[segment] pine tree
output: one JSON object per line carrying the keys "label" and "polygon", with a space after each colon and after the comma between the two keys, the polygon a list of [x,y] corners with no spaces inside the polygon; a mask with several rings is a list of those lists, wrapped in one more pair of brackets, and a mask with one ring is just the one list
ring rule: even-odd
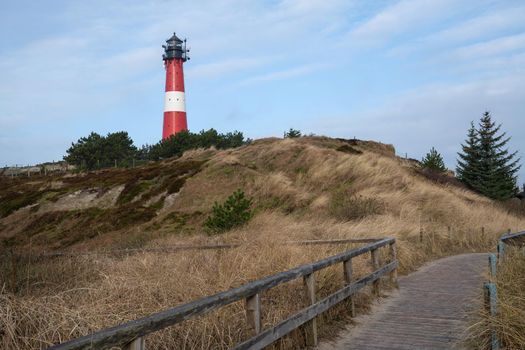
{"label": "pine tree", "polygon": [[434,147],[432,147],[429,153],[428,152],[424,158],[423,158],[421,163],[421,167],[425,169],[428,169],[439,172],[445,172],[446,170],[442,156],[440,155]]}
{"label": "pine tree", "polygon": [[456,171],[458,179],[473,189],[477,189],[479,186],[479,167],[478,163],[480,158],[479,151],[479,137],[478,132],[475,127],[474,122],[471,122],[471,125],[468,131],[467,138],[464,144],[461,145],[462,149],[462,153],[458,153],[459,159],[457,159],[457,166]]}
{"label": "pine tree", "polygon": [[506,133],[500,133],[501,124],[497,126],[492,120],[489,112],[485,112],[480,120],[479,128],[475,129],[472,123],[467,136],[466,145],[462,145],[463,153],[458,153],[459,157],[457,170],[459,179],[477,191],[493,199],[506,199],[511,197],[517,193],[517,178],[516,174],[520,167],[519,163],[520,159],[516,159],[517,152],[509,153],[508,149],[504,148],[510,139],[510,137],[505,137]]}

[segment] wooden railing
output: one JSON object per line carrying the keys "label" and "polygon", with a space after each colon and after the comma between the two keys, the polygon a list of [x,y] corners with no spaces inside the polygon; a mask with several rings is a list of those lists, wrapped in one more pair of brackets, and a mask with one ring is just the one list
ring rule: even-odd
{"label": "wooden railing", "polygon": [[[512,234],[509,228],[509,232],[501,236],[497,245],[497,254],[493,253],[489,254],[489,282],[484,283],[485,308],[491,316],[496,316],[498,312],[498,302],[496,282],[497,276],[497,267],[499,262],[505,259],[506,249],[507,245],[519,247],[525,247],[525,231]],[[491,350],[500,350],[500,343],[494,327],[491,331],[491,345],[490,343]]]}
{"label": "wooden railing", "polygon": [[[353,305],[352,296],[367,285],[372,285],[374,294],[379,294],[380,278],[388,274],[392,283],[397,284],[397,263],[395,238],[385,238],[351,250],[311,263],[307,264],[254,281],[233,289],[210,296],[110,328],[99,331],[49,348],[55,350],[88,349],[106,349],[117,346],[130,350],[145,349],[145,336],[154,332],[241,300],[245,300],[247,324],[253,329],[255,336],[235,346],[234,349],[262,349],[306,323],[309,328],[309,345],[317,345],[317,332],[316,317],[335,305],[345,300],[351,300],[351,313],[353,313]],[[261,316],[261,294],[274,287],[301,277],[304,279],[309,306],[269,329],[262,329]],[[316,294],[315,272],[340,263],[341,262],[345,280],[342,288],[325,298],[317,301]],[[371,256],[372,273],[354,281],[351,259],[369,252]],[[389,247],[389,261],[380,267],[378,249]]]}

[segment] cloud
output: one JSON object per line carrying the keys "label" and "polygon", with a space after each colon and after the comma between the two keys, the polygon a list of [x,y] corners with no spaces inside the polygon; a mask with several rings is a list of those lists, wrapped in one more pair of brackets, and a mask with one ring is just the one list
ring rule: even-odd
{"label": "cloud", "polygon": [[[501,77],[457,83],[425,85],[394,94],[384,99],[382,104],[374,108],[357,110],[350,115],[326,117],[304,126],[308,129],[317,130],[321,133],[346,137],[353,137],[377,140],[394,144],[399,154],[404,155],[406,151],[410,157],[419,159],[434,145],[443,155],[449,168],[453,169],[460,143],[464,141],[470,121],[478,121],[484,111],[491,111],[496,122],[504,124],[502,130],[507,132],[512,139],[509,145],[510,150],[520,150],[520,156],[524,159],[523,147],[525,139],[521,131],[525,129],[525,104],[525,80],[523,76],[510,75]],[[525,180],[525,168],[520,171],[520,178]]]}
{"label": "cloud", "polygon": [[450,0],[403,0],[384,9],[352,30],[349,34],[348,40],[352,42],[356,40],[361,43],[378,43],[386,41],[393,36],[410,30],[424,24],[428,24],[439,19],[441,15],[445,14],[453,2]]}
{"label": "cloud", "polygon": [[300,76],[306,75],[319,70],[327,67],[327,64],[309,64],[272,72],[271,72],[260,75],[254,76],[246,79],[240,82],[240,85],[243,86],[264,82],[279,80],[287,79]]}
{"label": "cloud", "polygon": [[452,43],[481,38],[488,36],[498,35],[502,31],[514,30],[525,27],[523,20],[525,17],[525,7],[512,7],[486,13],[476,17],[468,19],[460,23],[428,36],[425,40],[434,43],[441,43],[449,45]]}
{"label": "cloud", "polygon": [[506,36],[462,47],[454,50],[451,54],[454,58],[463,60],[467,59],[476,58],[487,56],[492,56],[515,52],[516,51],[525,49],[525,33],[521,33],[519,34]]}
{"label": "cloud", "polygon": [[210,63],[202,64],[195,66],[191,66],[186,70],[188,78],[189,77],[200,79],[201,78],[216,78],[229,73],[242,71],[263,66],[278,59],[277,57],[257,57],[253,58],[234,58]]}

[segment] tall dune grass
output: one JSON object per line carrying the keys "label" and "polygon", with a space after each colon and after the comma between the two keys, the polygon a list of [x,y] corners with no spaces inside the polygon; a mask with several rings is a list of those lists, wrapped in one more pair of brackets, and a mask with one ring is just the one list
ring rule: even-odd
{"label": "tall dune grass", "polygon": [[525,256],[524,251],[507,245],[508,249],[505,258],[499,263],[496,281],[497,295],[498,302],[496,315],[491,315],[486,309],[480,310],[479,321],[470,328],[469,337],[471,342],[476,344],[481,348],[490,349],[490,345],[492,330],[495,330],[496,333],[503,349],[525,349]]}
{"label": "tall dune grass", "polygon": [[[187,179],[180,192],[172,198],[152,221],[132,229],[102,235],[89,241],[89,247],[99,248],[108,244],[123,244],[139,231],[145,245],[153,247],[175,244],[241,243],[241,247],[229,250],[165,253],[140,253],[122,257],[95,255],[20,263],[14,287],[10,281],[8,263],[1,267],[0,322],[0,347],[8,349],[37,349],[234,287],[258,278],[332,255],[355,246],[351,245],[321,246],[293,246],[280,244],[290,240],[395,236],[398,241],[398,255],[401,273],[408,273],[432,258],[458,253],[490,250],[503,231],[525,227],[525,219],[498,204],[462,188],[432,182],[416,172],[408,163],[394,156],[390,147],[375,143],[353,145],[362,153],[339,152],[342,141],[323,138],[301,138],[297,139],[255,141],[252,145],[225,151],[193,151],[185,154],[182,159],[191,159],[206,153],[212,158],[199,173]],[[145,340],[154,348],[225,349],[250,336],[251,332],[246,326],[243,304],[239,302],[206,315],[153,334]],[[217,237],[210,237],[201,232],[197,213],[208,213],[215,201],[222,201],[238,187],[254,198],[256,216],[247,225]],[[263,294],[263,324],[267,328],[303,307],[304,291],[301,281],[293,281]],[[319,295],[326,295],[343,285],[341,266],[316,274]],[[341,305],[322,317],[320,330],[322,336],[329,336],[338,329],[335,325],[348,319],[347,307]],[[172,213],[197,214],[191,235],[180,233],[163,221]],[[304,333],[295,332],[276,345],[277,348],[298,348],[304,346]],[[355,261],[356,275],[365,275],[370,269],[368,256]],[[365,290],[358,298],[358,307],[364,311],[371,296]],[[366,201],[355,211],[356,202],[338,199],[347,197]],[[87,247],[84,242],[73,248],[77,250]]]}

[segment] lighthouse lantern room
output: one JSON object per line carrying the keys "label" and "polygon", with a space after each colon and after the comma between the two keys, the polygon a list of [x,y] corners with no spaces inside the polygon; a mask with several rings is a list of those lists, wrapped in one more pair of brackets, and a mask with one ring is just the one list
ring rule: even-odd
{"label": "lighthouse lantern room", "polygon": [[184,80],[183,67],[183,63],[189,60],[188,54],[189,50],[186,47],[186,40],[182,40],[174,33],[172,37],[166,40],[167,45],[163,45],[164,50],[163,59],[166,72],[165,98],[164,105],[163,140],[179,132],[188,130],[186,113]]}

